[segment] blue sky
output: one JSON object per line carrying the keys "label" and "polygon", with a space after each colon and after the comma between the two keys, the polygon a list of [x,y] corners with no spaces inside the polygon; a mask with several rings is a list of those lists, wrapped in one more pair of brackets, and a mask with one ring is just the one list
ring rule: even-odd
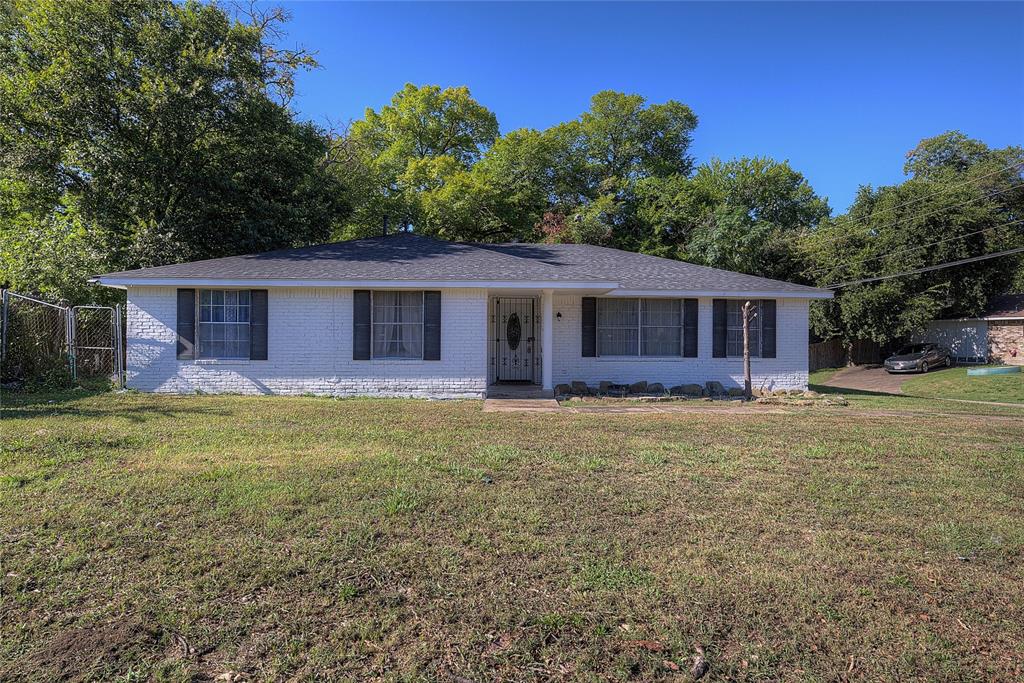
{"label": "blue sky", "polygon": [[366,107],[380,108],[405,83],[469,86],[475,98],[496,113],[503,132],[521,127],[544,128],[580,115],[595,92],[608,88],[642,95],[654,103],[676,98],[692,107],[700,119],[692,151],[698,160],[763,155],[789,160],[840,213],[847,208],[860,184],[889,184],[901,180],[904,155],[921,138],[957,128],[996,147],[1024,143],[1024,3],[581,3],[392,3],[284,2],[293,15],[285,42],[316,51],[323,68],[301,76],[294,106],[303,117],[320,122],[361,118]]}

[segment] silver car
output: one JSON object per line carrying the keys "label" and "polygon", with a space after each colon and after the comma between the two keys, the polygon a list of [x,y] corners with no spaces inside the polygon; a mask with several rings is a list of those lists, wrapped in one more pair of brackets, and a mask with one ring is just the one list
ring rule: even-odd
{"label": "silver car", "polygon": [[884,361],[884,369],[890,373],[919,372],[926,373],[932,368],[943,366],[948,367],[953,363],[948,349],[932,343],[920,343],[905,346],[895,354]]}

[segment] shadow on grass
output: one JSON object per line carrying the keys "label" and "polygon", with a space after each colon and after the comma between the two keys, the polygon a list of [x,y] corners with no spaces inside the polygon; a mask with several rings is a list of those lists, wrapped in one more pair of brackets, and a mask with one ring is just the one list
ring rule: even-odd
{"label": "shadow on grass", "polygon": [[26,419],[72,415],[78,417],[107,418],[112,417],[121,417],[133,422],[143,422],[158,418],[173,418],[191,415],[222,416],[232,416],[231,412],[223,409],[189,407],[177,408],[159,408],[150,406],[138,407],[113,407],[109,409],[99,409],[81,408],[65,405],[36,405],[13,408],[3,407],[0,411],[0,419]]}
{"label": "shadow on grass", "polygon": [[813,391],[824,394],[855,396],[887,397],[894,398],[906,398],[906,395],[883,392],[872,391],[831,386],[820,384],[809,384],[808,388]]}
{"label": "shadow on grass", "polygon": [[153,405],[131,406],[114,403],[105,408],[81,407],[79,401],[112,393],[109,384],[95,383],[64,389],[41,391],[5,391],[0,398],[0,419],[25,419],[69,415],[98,418],[113,417],[122,417],[134,422],[143,422],[149,419],[195,415],[229,416],[230,412],[223,409],[200,405],[190,402],[170,407]]}

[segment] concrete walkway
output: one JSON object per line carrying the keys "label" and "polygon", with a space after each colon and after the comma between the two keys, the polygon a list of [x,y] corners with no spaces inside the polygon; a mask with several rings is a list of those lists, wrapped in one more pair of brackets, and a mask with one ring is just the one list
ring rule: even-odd
{"label": "concrete walkway", "polygon": [[538,412],[542,413],[557,412],[561,410],[558,402],[552,398],[488,398],[484,400],[483,412]]}

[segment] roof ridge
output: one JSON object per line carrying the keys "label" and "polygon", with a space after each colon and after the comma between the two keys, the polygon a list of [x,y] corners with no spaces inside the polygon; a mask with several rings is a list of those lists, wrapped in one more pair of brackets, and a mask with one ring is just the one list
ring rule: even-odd
{"label": "roof ridge", "polygon": [[[527,243],[510,242],[508,243],[492,243],[496,246],[507,246],[514,247],[523,245],[583,247],[590,249],[600,249],[606,251],[623,253],[646,258],[671,261],[706,271],[753,278],[772,283],[781,283],[786,285],[811,289],[822,289],[812,285],[808,285],[770,278],[761,275],[757,275],[699,264],[684,260],[653,255],[640,252],[586,243]],[[597,277],[595,274],[585,273],[592,277]]]}
{"label": "roof ridge", "polygon": [[[546,243],[535,243],[527,242],[523,243],[515,242],[510,242],[506,243],[462,243],[472,246],[481,245],[479,248],[483,249],[492,253],[498,253],[504,256],[519,259],[524,261],[533,262],[537,260],[525,257],[518,256],[514,254],[509,254],[493,249],[489,249],[483,245],[490,244],[494,246],[510,246],[533,245],[543,245]],[[599,281],[607,281],[606,279],[586,271],[578,270],[574,267],[570,267],[572,272],[591,277]]]}

